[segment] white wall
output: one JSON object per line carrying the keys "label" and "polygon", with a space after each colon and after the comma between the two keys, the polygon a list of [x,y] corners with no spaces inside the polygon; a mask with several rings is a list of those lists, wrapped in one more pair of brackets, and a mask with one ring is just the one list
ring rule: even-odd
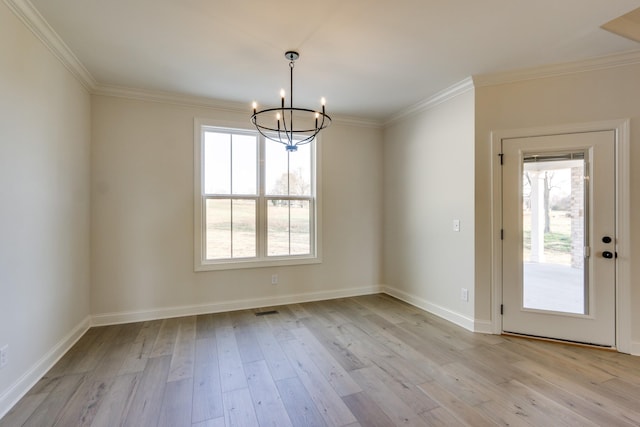
{"label": "white wall", "polygon": [[67,70],[15,16],[4,3],[0,1],[0,347],[8,344],[8,364],[0,370],[0,418],[27,388],[43,374],[49,366],[88,324],[89,306],[89,219],[90,96]]}
{"label": "white wall", "polygon": [[[441,104],[392,123],[385,130],[384,143],[385,197],[384,244],[384,282],[390,293],[453,321],[469,329],[473,329],[474,304],[474,92],[470,90]],[[469,289],[469,302],[460,300],[461,288]],[[454,232],[451,224],[454,219],[460,219],[461,232]]]}
{"label": "white wall", "polygon": [[[631,234],[619,237],[630,241],[632,301],[631,307],[640,307],[640,263],[638,259],[640,252],[640,224],[637,213],[640,208],[640,170],[636,167],[640,162],[640,64],[602,70],[479,88],[476,89],[476,251],[476,293],[475,310],[476,318],[489,321],[491,317],[491,196],[491,147],[490,134],[492,130],[516,129],[630,118],[631,122],[630,162],[631,212]],[[632,309],[632,339],[636,352],[640,353],[640,312]]]}
{"label": "white wall", "polygon": [[[91,310],[98,324],[180,314],[198,311],[214,311],[302,299],[319,298],[375,291],[380,282],[382,203],[382,131],[377,128],[335,124],[323,133],[321,144],[323,176],[323,264],[313,265],[204,272],[194,272],[193,247],[193,137],[194,117],[246,123],[249,115],[203,108],[96,95],[92,99],[92,275]],[[279,274],[279,283],[276,287],[270,284],[273,273]]]}

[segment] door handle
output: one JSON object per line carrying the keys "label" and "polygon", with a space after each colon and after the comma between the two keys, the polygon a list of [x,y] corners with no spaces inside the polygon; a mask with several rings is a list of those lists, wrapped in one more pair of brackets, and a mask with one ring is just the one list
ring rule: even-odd
{"label": "door handle", "polygon": [[614,255],[612,252],[608,251],[604,251],[602,254],[603,257],[607,259],[611,259],[615,256]]}

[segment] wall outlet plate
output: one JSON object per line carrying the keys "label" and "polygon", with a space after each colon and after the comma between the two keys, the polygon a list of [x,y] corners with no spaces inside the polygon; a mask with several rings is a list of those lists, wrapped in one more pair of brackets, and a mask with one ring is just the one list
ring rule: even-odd
{"label": "wall outlet plate", "polygon": [[277,285],[278,283],[278,276],[277,274],[273,274],[271,277],[271,284],[273,285]]}

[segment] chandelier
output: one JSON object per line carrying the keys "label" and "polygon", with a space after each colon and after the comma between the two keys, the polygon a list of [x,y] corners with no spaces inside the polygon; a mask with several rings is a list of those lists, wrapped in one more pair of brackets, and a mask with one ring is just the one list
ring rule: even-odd
{"label": "chandelier", "polygon": [[283,88],[280,92],[281,99],[280,108],[271,108],[257,111],[257,103],[253,101],[253,113],[250,120],[262,136],[270,140],[283,144],[288,152],[296,152],[298,146],[310,143],[321,130],[327,128],[331,123],[331,119],[325,112],[325,99],[321,98],[321,111],[304,108],[293,107],[293,73],[295,62],[299,57],[299,53],[295,51],[286,51],[285,58],[289,61],[290,77],[289,105],[285,107],[285,100],[286,94]]}

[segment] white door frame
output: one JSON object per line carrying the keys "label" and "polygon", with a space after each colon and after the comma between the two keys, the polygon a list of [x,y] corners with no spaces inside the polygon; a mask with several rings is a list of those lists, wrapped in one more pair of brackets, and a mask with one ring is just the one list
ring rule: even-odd
{"label": "white door frame", "polygon": [[638,353],[640,349],[633,349],[631,338],[631,289],[630,266],[630,228],[629,125],[629,119],[614,120],[522,129],[491,131],[492,206],[492,331],[496,334],[502,333],[502,318],[499,307],[502,303],[502,245],[501,241],[502,219],[502,196],[501,145],[503,139],[611,130],[615,130],[616,192],[616,235],[617,239],[616,278],[616,349],[624,353]]}

